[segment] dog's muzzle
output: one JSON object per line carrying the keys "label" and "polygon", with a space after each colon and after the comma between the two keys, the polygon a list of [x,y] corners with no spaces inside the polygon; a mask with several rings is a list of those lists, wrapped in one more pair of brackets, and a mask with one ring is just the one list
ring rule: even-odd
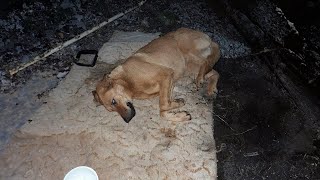
{"label": "dog's muzzle", "polygon": [[122,117],[126,123],[129,123],[133,117],[134,117],[136,113],[132,103],[131,102],[127,102],[126,104],[129,108],[127,111],[126,115],[124,116],[122,116]]}

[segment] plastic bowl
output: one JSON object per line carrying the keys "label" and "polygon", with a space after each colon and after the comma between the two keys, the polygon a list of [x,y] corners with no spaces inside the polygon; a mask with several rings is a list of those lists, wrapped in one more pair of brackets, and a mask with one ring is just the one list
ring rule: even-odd
{"label": "plastic bowl", "polygon": [[97,173],[91,168],[86,166],[80,166],[71,170],[65,175],[64,180],[99,180]]}

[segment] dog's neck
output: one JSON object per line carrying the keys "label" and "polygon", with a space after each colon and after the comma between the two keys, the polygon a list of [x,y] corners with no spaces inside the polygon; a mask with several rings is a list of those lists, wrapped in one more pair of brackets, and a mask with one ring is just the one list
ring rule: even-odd
{"label": "dog's neck", "polygon": [[113,84],[117,84],[119,87],[119,85],[122,86],[124,90],[129,97],[132,97],[133,93],[132,95],[132,91],[130,91],[131,88],[129,83],[122,78],[116,78],[118,79],[112,78],[111,79],[113,83]]}
{"label": "dog's neck", "polygon": [[113,70],[112,71],[108,76],[108,79],[109,77],[112,81],[112,82],[122,86],[125,88],[128,88],[128,84],[125,80],[125,77],[123,75],[124,69],[123,71],[122,65],[119,65],[118,67]]}
{"label": "dog's neck", "polygon": [[119,65],[119,66],[112,70],[110,74],[109,75],[110,78],[114,79],[118,79],[122,78],[122,75],[124,71],[122,65]]}

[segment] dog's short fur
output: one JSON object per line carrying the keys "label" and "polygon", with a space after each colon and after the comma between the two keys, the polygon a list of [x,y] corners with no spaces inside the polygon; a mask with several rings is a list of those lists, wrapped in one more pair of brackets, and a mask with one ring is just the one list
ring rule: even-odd
{"label": "dog's short fur", "polygon": [[174,113],[169,111],[185,105],[183,99],[171,99],[172,90],[175,82],[181,77],[189,74],[194,75],[197,89],[206,77],[209,81],[207,91],[208,95],[215,95],[218,91],[216,87],[219,75],[216,71],[212,69],[214,65],[220,57],[220,53],[219,46],[214,42],[212,42],[209,36],[201,32],[185,28],[181,28],[176,31],[171,32],[159,38],[154,40],[139,50],[131,56],[122,64],[115,68],[110,74],[105,76],[101,81],[99,81],[93,94],[96,101],[101,104],[109,111],[117,111],[127,123],[135,116],[135,110],[132,103],[132,99],[145,99],[159,96],[160,115],[170,120],[179,121],[190,120],[191,116],[186,112],[178,112]]}

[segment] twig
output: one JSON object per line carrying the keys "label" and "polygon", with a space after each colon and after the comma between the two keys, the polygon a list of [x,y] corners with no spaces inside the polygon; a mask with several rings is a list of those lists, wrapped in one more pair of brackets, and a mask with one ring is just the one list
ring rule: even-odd
{"label": "twig", "polygon": [[223,136],[224,137],[235,136],[244,134],[258,127],[257,126],[258,125],[253,126],[252,128],[248,129],[245,131],[240,133],[236,133]]}
{"label": "twig", "polygon": [[[214,111],[209,110],[210,112],[220,120],[226,124],[232,131],[236,131],[228,124],[230,123],[227,122],[221,117],[213,112]],[[204,98],[202,97],[203,102],[205,103],[208,108],[209,106]]]}
{"label": "twig", "polygon": [[272,49],[263,49],[263,50],[256,53],[250,54],[248,55],[251,56],[257,55],[269,52],[277,51],[283,48],[274,48]]}
{"label": "twig", "polygon": [[59,51],[64,48],[75,42],[92,33],[108,24],[119,18],[136,9],[143,5],[146,1],[147,0],[143,0],[136,6],[114,16],[96,26],[91,29],[84,32],[56,47],[43,53],[43,54],[37,56],[30,62],[20,65],[17,67],[13,69],[9,70],[9,72],[11,76],[28,67],[40,61],[54,53]]}
{"label": "twig", "polygon": [[214,113],[212,114],[217,117],[217,118],[223,122],[233,131],[236,131],[229,125],[230,124],[223,119],[223,118],[218,115]]}
{"label": "twig", "polygon": [[277,51],[284,50],[288,52],[301,60],[302,60],[302,59],[301,55],[298,54],[291,50],[287,48],[278,48],[266,49],[266,48],[258,52],[254,53],[241,56],[240,56],[234,58],[242,58],[250,56],[254,56],[266,53],[271,52]]}
{"label": "twig", "polygon": [[252,157],[260,155],[259,154],[256,150],[255,152],[251,152],[247,153],[244,154],[244,157]]}

